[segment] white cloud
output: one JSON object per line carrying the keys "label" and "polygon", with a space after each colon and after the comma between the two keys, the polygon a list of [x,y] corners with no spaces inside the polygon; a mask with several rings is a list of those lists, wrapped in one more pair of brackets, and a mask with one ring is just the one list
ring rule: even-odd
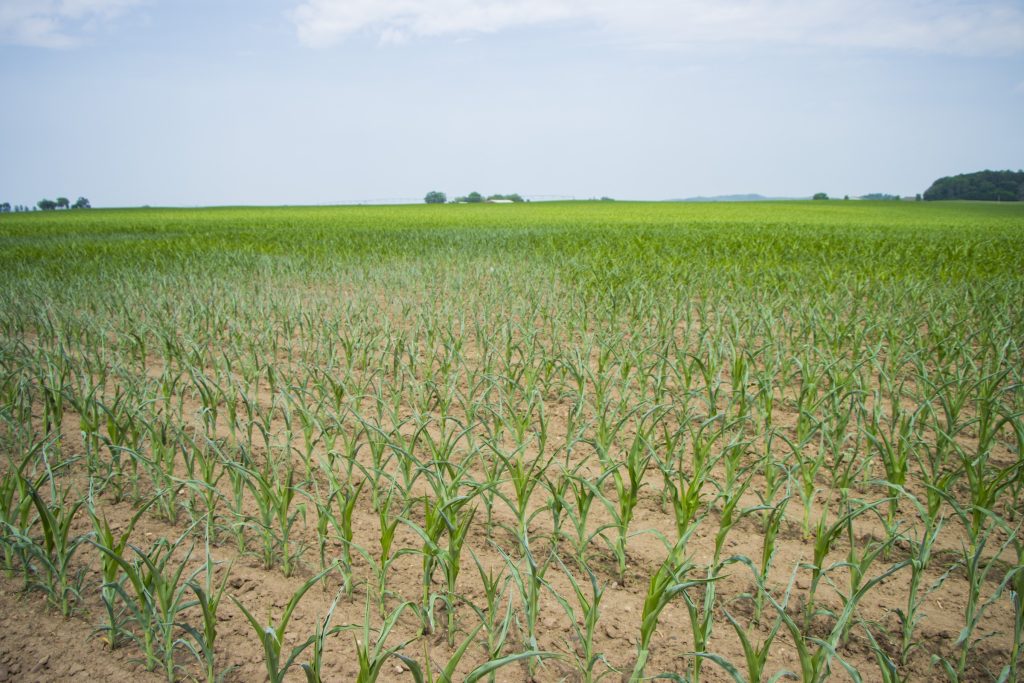
{"label": "white cloud", "polygon": [[371,32],[387,43],[417,37],[493,32],[536,25],[571,21],[596,28],[617,39],[648,47],[682,47],[715,44],[760,44],[825,45],[978,55],[1018,53],[1024,51],[1024,6],[1016,0],[397,0],[304,0],[290,13],[301,41],[311,47],[330,46],[357,32]]}
{"label": "white cloud", "polygon": [[134,6],[141,4],[142,0],[0,0],[0,43],[6,43],[51,48],[68,48],[79,44],[83,34],[93,31],[105,22],[112,20]]}

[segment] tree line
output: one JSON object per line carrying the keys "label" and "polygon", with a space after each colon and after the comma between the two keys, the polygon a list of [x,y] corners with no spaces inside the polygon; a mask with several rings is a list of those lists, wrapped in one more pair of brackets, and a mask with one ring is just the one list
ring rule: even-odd
{"label": "tree line", "polygon": [[45,199],[38,201],[35,207],[31,207],[24,205],[12,205],[8,202],[4,202],[0,203],[0,213],[25,212],[36,210],[48,211],[62,209],[90,209],[91,205],[88,199],[84,197],[79,197],[73,204],[67,197],[59,197],[55,200]]}
{"label": "tree line", "polygon": [[[506,194],[494,194],[486,197],[480,193],[474,191],[465,196],[457,197],[452,200],[452,203],[484,203],[490,201],[510,201],[518,203],[526,201],[518,193]],[[428,204],[443,204],[448,202],[447,196],[444,192],[436,191],[431,191],[426,194],[424,201]]]}
{"label": "tree line", "polygon": [[986,170],[977,172],[939,178],[925,192],[923,196],[926,201],[941,200],[1019,201],[1024,201],[1024,171],[997,171]]}

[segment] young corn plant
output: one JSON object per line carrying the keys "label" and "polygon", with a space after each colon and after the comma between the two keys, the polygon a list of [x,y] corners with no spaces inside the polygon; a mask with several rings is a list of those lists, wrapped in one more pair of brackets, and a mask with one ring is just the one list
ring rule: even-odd
{"label": "young corn plant", "polygon": [[491,441],[486,444],[501,463],[508,480],[513,486],[513,496],[508,496],[497,488],[493,488],[494,495],[498,497],[509,507],[515,518],[515,526],[507,529],[516,537],[528,536],[530,524],[544,509],[539,507],[531,513],[529,507],[530,501],[536,488],[543,485],[546,472],[553,462],[554,453],[545,458],[541,455],[528,462],[523,453],[525,446],[520,446],[510,454],[506,454]]}
{"label": "young corn plant", "polygon": [[829,568],[824,564],[837,539],[845,532],[848,532],[853,521],[863,514],[878,507],[888,500],[881,500],[871,503],[862,505],[848,512],[830,525],[828,521],[827,510],[823,512],[818,522],[813,544],[813,558],[810,564],[805,563],[801,566],[811,569],[811,582],[807,593],[804,617],[804,629],[809,631],[811,622],[818,613],[815,597],[820,581]]}
{"label": "young corn plant", "polygon": [[867,592],[884,579],[885,575],[873,578],[862,586],[858,592],[846,603],[842,612],[837,615],[831,631],[822,639],[807,634],[788,613],[786,607],[788,603],[795,578],[794,574],[787,588],[781,604],[763,587],[767,599],[786,628],[795,646],[800,663],[800,674],[787,671],[777,673],[774,678],[778,679],[787,676],[806,683],[823,683],[832,677],[832,661],[837,662],[855,682],[859,682],[862,678],[857,670],[836,652],[843,634],[848,630],[850,622],[854,618],[856,606]]}
{"label": "young corn plant", "polygon": [[567,501],[562,503],[562,507],[566,510],[566,515],[573,528],[572,542],[574,547],[575,557],[581,564],[585,563],[587,549],[591,541],[603,528],[591,532],[589,525],[590,512],[594,500],[599,498],[599,489],[595,482],[583,476],[574,475],[569,477],[568,490],[572,497],[572,505],[567,505]]}
{"label": "young corn plant", "polygon": [[105,516],[99,513],[91,497],[88,503],[88,511],[93,523],[94,545],[110,550],[110,554],[102,552],[99,553],[101,582],[100,595],[107,613],[107,623],[100,627],[99,631],[107,633],[104,639],[111,651],[122,645],[123,615],[117,608],[118,591],[113,587],[122,583],[123,573],[120,564],[112,558],[117,557],[124,560],[130,538],[136,524],[149,507],[155,502],[155,498],[150,500],[138,509],[120,534],[116,534]]}
{"label": "young corn plant", "polygon": [[84,579],[84,568],[74,569],[71,564],[78,548],[89,539],[91,533],[75,535],[70,531],[75,518],[85,503],[84,498],[69,504],[67,500],[67,491],[51,505],[44,501],[36,488],[28,484],[28,493],[36,509],[43,534],[42,545],[37,544],[27,537],[23,537],[24,547],[28,549],[28,557],[36,577],[32,585],[45,593],[49,602],[64,616],[70,616],[76,603],[81,600],[81,589]]}
{"label": "young corn plant", "polygon": [[[976,645],[989,636],[978,632],[986,613],[1002,596],[1005,580],[985,599],[984,590],[990,574],[1002,566],[1000,557],[1020,534],[1022,526],[1012,529],[1002,520],[989,511],[986,516],[991,518],[991,523],[985,527],[962,548],[959,563],[963,570],[967,581],[967,592],[964,611],[963,626],[954,645],[958,651],[954,661],[940,655],[933,655],[933,663],[937,664],[952,683],[965,680],[971,653]],[[997,538],[997,530],[1008,536],[1004,542],[998,544],[992,553],[987,554],[985,550],[989,542]],[[968,528],[973,519],[973,514],[954,505],[956,513]]]}
{"label": "young corn plant", "polygon": [[336,631],[357,631],[362,637],[354,637],[358,667],[355,683],[376,683],[389,659],[396,658],[403,662],[414,675],[419,674],[418,680],[423,680],[419,665],[415,661],[400,652],[415,639],[415,637],[390,647],[386,645],[387,640],[405,609],[414,607],[412,602],[403,602],[387,615],[379,630],[370,626],[371,600],[367,593],[363,625],[349,625],[337,627]]}
{"label": "young corn plant", "polygon": [[[433,502],[429,496],[423,497],[424,521],[422,527],[410,519],[403,517],[402,521],[419,536],[423,543],[420,552],[423,559],[423,569],[422,573],[423,589],[420,611],[425,633],[433,633],[435,629],[433,600],[431,588],[434,572],[438,566],[445,568],[445,563],[449,560],[447,549],[442,547],[440,541],[445,534],[457,533],[458,524],[456,520],[463,505],[470,499],[466,496]],[[464,536],[456,545],[460,553]]]}
{"label": "young corn plant", "polygon": [[172,543],[162,538],[147,552],[129,544],[135,556],[130,559],[118,554],[115,550],[96,543],[96,547],[119,567],[127,581],[120,579],[105,586],[118,594],[141,633],[129,632],[143,650],[145,668],[149,671],[160,669],[170,682],[177,680],[180,666],[175,662],[175,653],[180,643],[177,618],[180,613],[196,605],[196,601],[186,600],[186,592],[196,573],[186,576],[186,571],[194,546],[190,546],[179,560],[175,558],[175,553],[189,532],[187,532]]}
{"label": "young corn plant", "polygon": [[198,510],[201,505],[205,513],[204,527],[216,538],[218,527],[218,504],[224,496],[217,486],[227,470],[221,463],[226,459],[221,442],[208,440],[204,447],[192,442],[186,444],[185,449],[189,455],[186,459],[188,463],[189,478],[186,484],[190,490],[192,499],[190,506],[194,522],[198,517]]}
{"label": "young corn plant", "polygon": [[[350,482],[342,486],[336,482],[328,499],[322,506],[317,500],[318,512],[318,533],[320,540],[321,565],[326,567],[324,535],[320,531],[325,519],[334,530],[341,545],[341,553],[340,562],[336,564],[342,572],[343,584],[346,595],[352,596],[353,587],[351,547],[353,543],[353,517],[357,501],[366,481],[364,478],[354,487]],[[336,501],[337,507],[336,513],[331,505]]]}
{"label": "young corn plant", "polygon": [[497,670],[512,663],[528,659],[542,659],[556,657],[553,653],[543,652],[523,652],[511,654],[503,657],[490,659],[461,677],[457,675],[457,669],[465,654],[483,626],[481,623],[463,639],[443,667],[433,664],[428,652],[426,642],[424,642],[424,665],[422,669],[415,661],[396,652],[396,656],[407,664],[415,683],[457,683],[455,682],[475,683],[486,677],[492,681]]}
{"label": "young corn plant", "polygon": [[245,476],[244,482],[248,487],[257,505],[258,517],[249,520],[258,529],[262,542],[262,558],[265,569],[271,569],[280,561],[282,572],[286,577],[290,576],[305,548],[301,543],[297,547],[293,542],[293,529],[300,516],[305,519],[305,504],[292,505],[297,494],[304,491],[294,484],[295,469],[287,466],[287,478],[272,477],[256,470],[248,470],[235,463],[232,467],[243,472]]}
{"label": "young corn plant", "polygon": [[192,642],[183,641],[183,645],[193,656],[201,667],[207,683],[219,683],[231,669],[217,672],[216,643],[218,635],[218,610],[226,591],[232,566],[231,562],[222,570],[219,583],[215,578],[217,564],[210,555],[210,540],[208,531],[206,542],[204,566],[202,570],[203,580],[199,581],[196,575],[187,584],[195,596],[202,618],[201,628],[197,628],[188,623],[182,623],[182,627],[192,638]]}
{"label": "young corn plant", "polygon": [[933,551],[946,523],[946,518],[942,516],[940,507],[943,497],[934,494],[930,485],[928,489],[927,500],[923,503],[914,495],[901,487],[893,489],[893,493],[902,496],[915,508],[922,523],[920,530],[912,536],[905,533],[900,536],[909,544],[910,552],[907,560],[910,573],[909,584],[907,588],[905,606],[894,610],[900,622],[901,637],[899,660],[901,666],[906,666],[912,653],[920,644],[914,636],[918,626],[925,615],[922,610],[929,595],[939,588],[950,575],[953,566],[929,586],[924,585],[927,571],[931,568]]}
{"label": "young corn plant", "polygon": [[[868,582],[867,577],[870,567],[879,556],[885,556],[899,537],[893,536],[883,541],[873,542],[869,540],[859,547],[853,531],[853,522],[849,519],[847,532],[849,548],[846,561],[837,563],[828,569],[830,573],[833,569],[845,568],[848,573],[848,586],[845,591],[825,574],[825,579],[834,587],[843,607],[858,597],[862,587]],[[910,565],[910,559],[892,564],[884,570],[880,576],[882,580]],[[846,644],[852,623],[848,622],[845,629],[839,632],[839,644]]]}
{"label": "young corn plant", "polygon": [[[484,597],[484,603],[481,607],[469,600],[469,605],[483,625],[486,636],[485,647],[488,661],[498,659],[506,641],[513,618],[512,602],[508,595],[508,589],[511,578],[505,574],[505,565],[498,571],[486,570],[470,547],[470,551],[479,576]],[[501,609],[504,602],[504,617]],[[493,683],[494,675],[489,678]]]}
{"label": "young corn plant", "polygon": [[[755,572],[755,586],[767,585],[775,553],[778,534],[785,519],[785,511],[792,496],[786,496],[779,503],[765,511],[765,516],[762,527],[763,533],[760,560]],[[753,596],[753,623],[760,624],[764,606],[763,592],[756,589]]]}
{"label": "young corn plant", "polygon": [[385,617],[386,607],[386,600],[391,593],[387,586],[387,576],[394,561],[402,555],[414,553],[414,549],[401,549],[394,552],[393,547],[396,531],[402,520],[409,511],[407,505],[402,507],[397,514],[392,514],[394,489],[382,501],[378,510],[379,534],[378,538],[379,552],[379,559],[357,544],[352,543],[352,547],[362,556],[371,570],[374,580],[374,593],[378,599],[378,606],[381,617]]}
{"label": "young corn plant", "polygon": [[[557,555],[556,560],[572,586],[579,612],[573,606],[569,601],[546,584],[551,594],[568,616],[572,631],[571,642],[565,640],[570,656],[574,659],[580,679],[583,683],[595,683],[612,674],[613,670],[603,652],[599,651],[594,641],[596,632],[597,623],[600,617],[600,606],[605,590],[589,567],[582,565],[581,569],[585,572],[589,581],[589,595]],[[598,671],[600,666],[604,671]]]}
{"label": "young corn plant", "polygon": [[442,568],[445,576],[446,586],[445,600],[447,617],[447,630],[449,646],[455,646],[457,582],[460,573],[462,552],[477,509],[475,507],[466,512],[461,509],[457,510],[452,525],[449,529],[447,546],[443,554]]}
{"label": "young corn plant", "polygon": [[819,490],[817,483],[817,477],[819,472],[824,465],[826,452],[825,448],[819,444],[815,455],[807,454],[808,441],[792,441],[784,434],[777,431],[774,435],[782,439],[789,445],[791,457],[794,463],[791,469],[790,479],[797,482],[797,491],[803,504],[802,527],[805,540],[810,540],[812,536],[811,529],[811,518],[815,497]]}
{"label": "young corn plant", "polygon": [[705,581],[688,579],[687,576],[695,566],[690,561],[681,558],[688,535],[670,552],[669,556],[659,567],[650,580],[641,616],[641,624],[637,647],[637,658],[632,672],[629,678],[630,683],[638,683],[645,679],[645,671],[650,655],[651,643],[662,612],[673,599],[684,593],[687,589],[702,585]]}
{"label": "young corn plant", "polygon": [[269,623],[265,625],[258,619],[234,596],[228,596],[243,614],[255,633],[262,646],[267,674],[270,683],[283,683],[286,674],[294,664],[296,660],[313,642],[315,638],[310,638],[292,648],[286,659],[282,660],[286,630],[294,612],[305,593],[333,569],[329,567],[306,581],[292,596],[283,609],[280,618],[275,621],[271,616]]}
{"label": "young corn plant", "polygon": [[[527,651],[533,652],[539,650],[537,642],[537,625],[540,613],[540,597],[545,584],[544,577],[551,563],[553,552],[538,563],[527,539],[519,539],[525,569],[521,569],[518,563],[502,549],[492,543],[493,548],[500,554],[509,570],[512,581],[517,590],[523,612],[524,622],[521,626]],[[534,675],[534,662],[528,662],[530,675]]]}
{"label": "young corn plant", "polygon": [[865,634],[868,639],[870,648],[878,666],[879,672],[879,678],[882,683],[911,683],[913,674],[909,670],[905,669],[901,671],[900,666],[893,660],[882,646],[878,642],[871,630],[866,625],[861,624]]}
{"label": "young corn plant", "polygon": [[[639,493],[647,466],[652,456],[652,452],[646,440],[638,432],[623,462],[613,465],[600,476],[595,484],[595,493],[605,507],[613,521],[605,527],[615,530],[614,538],[609,538],[602,533],[599,535],[606,541],[616,560],[618,581],[624,581],[627,567],[627,543],[629,529],[636,506],[639,501]],[[601,492],[603,481],[609,477],[614,484],[615,494],[614,500]],[[622,473],[622,469],[626,470],[626,477]]]}
{"label": "young corn plant", "polygon": [[325,616],[318,621],[314,633],[309,642],[310,656],[308,662],[303,662],[300,666],[305,674],[307,683],[323,683],[323,658],[326,648],[328,638],[337,632],[337,628],[332,628],[330,624],[343,592],[339,592],[331,604]]}
{"label": "young corn plant", "polygon": [[699,521],[704,504],[704,486],[709,483],[712,471],[718,460],[718,456],[712,453],[713,446],[724,433],[724,429],[708,430],[720,420],[716,417],[705,421],[695,428],[690,424],[691,438],[693,450],[689,468],[684,462],[681,447],[674,463],[670,460],[659,463],[663,478],[664,489],[668,494],[672,507],[676,529],[676,540],[686,537]]}
{"label": "young corn plant", "polygon": [[[904,414],[897,404],[893,405],[887,428],[882,414],[881,397],[877,392],[874,399],[874,409],[865,428],[865,435],[876,451],[882,461],[889,486],[903,487],[906,483],[912,451],[914,447],[914,434],[916,415]],[[898,497],[894,496],[889,498],[889,508],[886,520],[886,526],[892,536],[895,529],[899,501]]]}
{"label": "young corn plant", "polygon": [[781,619],[777,617],[773,623],[767,635],[757,645],[752,639],[747,627],[740,624],[729,611],[723,608],[723,613],[735,632],[742,648],[746,670],[746,675],[742,674],[735,664],[722,655],[708,652],[693,652],[688,655],[701,659],[706,659],[722,668],[732,679],[734,683],[763,683],[767,680],[779,680],[779,676],[769,679],[767,675],[768,657],[775,639],[779,632],[783,623]]}
{"label": "young corn plant", "polygon": [[1019,680],[1024,657],[1024,611],[1024,540],[1020,536],[1018,527],[1017,537],[1014,541],[1017,559],[1015,566],[1008,571],[1003,583],[1009,587],[1014,619],[1014,629],[1010,653],[1010,660],[1005,670],[1005,680]]}
{"label": "young corn plant", "polygon": [[45,441],[39,441],[32,447],[17,466],[12,462],[0,481],[0,512],[4,516],[0,522],[2,533],[0,540],[4,548],[4,565],[11,576],[20,562],[26,590],[30,589],[34,578],[30,558],[31,550],[35,544],[31,538],[32,530],[36,522],[36,515],[33,515],[35,504],[31,491],[40,489],[47,481],[52,479],[54,469],[49,469],[31,480],[25,473],[37,458],[44,446]]}

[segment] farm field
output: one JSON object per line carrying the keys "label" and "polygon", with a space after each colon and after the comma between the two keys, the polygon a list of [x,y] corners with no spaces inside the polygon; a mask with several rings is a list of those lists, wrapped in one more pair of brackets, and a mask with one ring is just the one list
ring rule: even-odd
{"label": "farm field", "polygon": [[785,671],[799,681],[1011,681],[1024,679],[1024,204],[860,202],[709,204],[574,202],[517,205],[93,210],[0,215],[0,680],[401,681],[640,681],[663,674],[678,681],[768,681]]}

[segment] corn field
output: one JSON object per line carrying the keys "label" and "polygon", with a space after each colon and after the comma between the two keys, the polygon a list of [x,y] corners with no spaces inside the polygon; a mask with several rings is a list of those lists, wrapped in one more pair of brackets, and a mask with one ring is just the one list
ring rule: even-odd
{"label": "corn field", "polygon": [[0,636],[0,673],[43,680],[104,679],[227,681],[735,681],[1015,681],[1024,679],[1024,383],[1024,206],[972,203],[810,202],[704,205],[571,202],[515,205],[91,211],[0,216],[0,606],[30,615],[26,628]]}

